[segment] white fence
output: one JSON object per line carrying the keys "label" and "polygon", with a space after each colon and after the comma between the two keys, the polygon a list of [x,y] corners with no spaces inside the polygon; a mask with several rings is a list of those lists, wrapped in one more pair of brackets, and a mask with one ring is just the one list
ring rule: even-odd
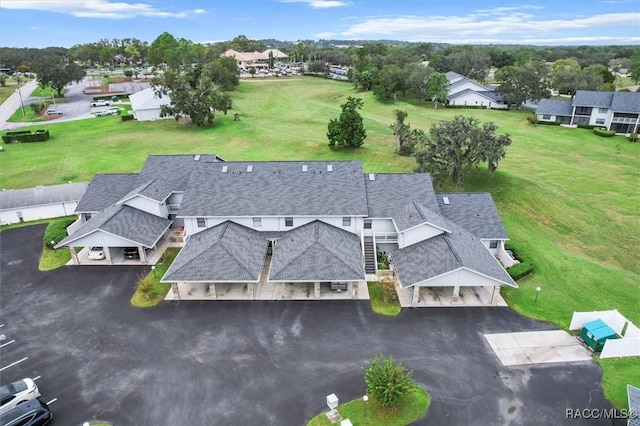
{"label": "white fence", "polygon": [[619,335],[623,337],[620,339],[609,339],[605,343],[599,358],[607,358],[631,356],[640,356],[640,329],[632,323],[625,317],[616,310],[608,310],[608,311],[574,312],[569,329],[572,330],[580,330],[584,324],[597,319],[601,319]]}

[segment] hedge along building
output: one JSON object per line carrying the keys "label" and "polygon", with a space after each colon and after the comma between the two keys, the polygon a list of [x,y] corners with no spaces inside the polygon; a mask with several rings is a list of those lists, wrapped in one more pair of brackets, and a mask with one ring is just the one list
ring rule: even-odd
{"label": "hedge along building", "polygon": [[[505,286],[517,287],[496,258],[510,267],[512,260],[503,248],[507,236],[490,194],[435,194],[429,175],[420,173],[382,174],[364,174],[361,163],[355,161],[227,162],[214,155],[180,155],[176,156],[149,156],[139,175],[97,175],[78,208],[79,218],[71,234],[56,246],[108,246],[105,234],[112,241],[145,241],[133,243],[142,250],[153,249],[172,225],[184,234],[184,246],[162,280],[172,284],[174,294],[180,298],[180,287],[199,288],[214,299],[230,291],[240,292],[246,300],[257,298],[265,285],[273,289],[273,298],[283,298],[287,288],[305,289],[310,298],[316,298],[328,288],[340,288],[353,296],[366,285],[367,275],[377,273],[376,251],[389,253],[401,288],[410,290],[411,305],[420,306],[421,288],[437,287],[446,291],[450,304],[458,304],[461,288],[472,288],[484,304],[493,304],[498,287]],[[120,219],[125,214],[136,220]]]}

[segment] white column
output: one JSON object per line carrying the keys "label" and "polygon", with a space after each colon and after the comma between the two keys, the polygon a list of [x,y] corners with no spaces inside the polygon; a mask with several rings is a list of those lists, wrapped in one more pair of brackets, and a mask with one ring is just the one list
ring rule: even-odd
{"label": "white column", "polygon": [[320,282],[314,282],[314,299],[319,299],[320,297]]}
{"label": "white column", "polygon": [[74,265],[78,265],[80,264],[79,260],[75,247],[71,246],[69,246],[69,249],[72,257],[73,263]]}
{"label": "white column", "polygon": [[139,245],[138,249],[140,256],[140,260],[142,264],[147,264],[146,252],[144,247],[140,246]]}
{"label": "white column", "polygon": [[412,307],[417,307],[419,300],[419,295],[420,287],[418,286],[414,286],[413,290],[412,299]]}
{"label": "white column", "polygon": [[352,289],[352,299],[354,300],[358,300],[358,297],[359,283],[357,282],[353,283],[351,283]]}
{"label": "white column", "polygon": [[500,286],[493,286],[493,290],[491,296],[491,305],[493,305],[495,300],[496,293],[499,293]]}
{"label": "white column", "polygon": [[105,259],[110,263],[108,264],[113,264],[113,260],[111,254],[110,248],[105,246],[104,248],[103,246],[103,251],[105,255]]}
{"label": "white column", "polygon": [[254,283],[249,282],[248,284],[247,282],[247,294],[250,300],[251,299],[255,299],[254,294]]}
{"label": "white column", "polygon": [[178,283],[171,283],[171,286],[175,301],[176,300],[180,300],[180,296]]}
{"label": "white column", "polygon": [[460,286],[454,286],[453,289],[452,304],[454,304],[458,302],[459,300],[459,292]]}
{"label": "white column", "polygon": [[209,296],[214,298],[215,299],[217,298],[216,289],[215,283],[208,283],[208,292]]}

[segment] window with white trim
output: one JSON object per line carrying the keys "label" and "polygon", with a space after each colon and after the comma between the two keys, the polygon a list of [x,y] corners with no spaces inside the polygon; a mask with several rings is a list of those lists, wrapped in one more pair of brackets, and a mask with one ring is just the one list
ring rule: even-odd
{"label": "window with white trim", "polygon": [[343,226],[351,226],[351,217],[343,217]]}
{"label": "window with white trim", "polygon": [[490,246],[488,246],[492,249],[494,249],[498,248],[498,241],[496,240],[491,240],[490,242]]}
{"label": "window with white trim", "polygon": [[253,220],[253,227],[260,227],[262,226],[261,219],[260,217],[254,217]]}
{"label": "window with white trim", "polygon": [[551,120],[551,115],[545,114],[543,114],[542,119],[545,120]]}
{"label": "window with white trim", "polygon": [[604,114],[608,113],[608,108],[599,108],[598,111],[598,113]]}
{"label": "window with white trim", "polygon": [[202,228],[206,227],[206,219],[204,218],[197,218],[197,227]]}
{"label": "window with white trim", "polygon": [[596,125],[604,125],[605,123],[605,119],[603,118],[598,118],[600,119],[596,119]]}
{"label": "window with white trim", "polygon": [[288,227],[293,227],[293,217],[285,217],[285,226]]}

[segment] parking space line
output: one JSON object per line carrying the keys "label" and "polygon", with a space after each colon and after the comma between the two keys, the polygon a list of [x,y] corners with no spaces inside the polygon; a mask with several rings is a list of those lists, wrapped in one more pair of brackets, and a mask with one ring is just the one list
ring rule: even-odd
{"label": "parking space line", "polygon": [[4,347],[10,344],[15,342],[15,340],[10,340],[12,341],[9,341],[0,345],[0,348]]}
{"label": "parking space line", "polygon": [[40,378],[41,378],[41,376],[37,376],[32,379],[32,380],[36,381],[37,380]]}
{"label": "parking space line", "polygon": [[25,357],[21,359],[4,367],[0,368],[0,372],[5,370],[6,369],[18,364],[28,359],[28,357]]}
{"label": "parking space line", "polygon": [[57,401],[57,398],[54,398],[45,404],[49,405],[54,402]]}

